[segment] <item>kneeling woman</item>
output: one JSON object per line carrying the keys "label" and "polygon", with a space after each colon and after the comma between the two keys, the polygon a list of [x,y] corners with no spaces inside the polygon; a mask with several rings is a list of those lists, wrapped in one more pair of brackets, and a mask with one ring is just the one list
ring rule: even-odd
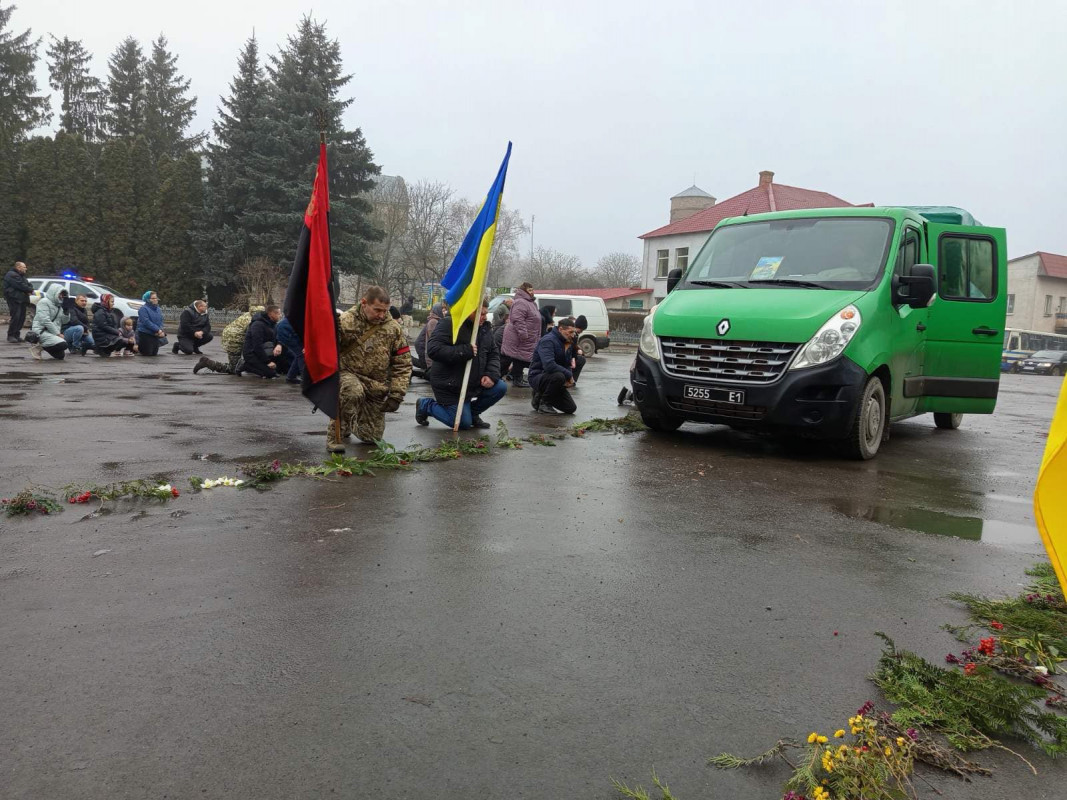
{"label": "kneeling woman", "polygon": [[146,291],[142,297],[144,304],[139,310],[137,328],[139,352],[144,356],[156,356],[160,347],[167,344],[166,334],[163,328],[163,317],[157,294],[153,291]]}
{"label": "kneeling woman", "polygon": [[96,353],[101,356],[121,356],[125,352],[132,352],[133,346],[132,339],[127,339],[122,336],[121,326],[122,314],[113,307],[114,297],[110,294],[104,294],[99,302],[94,304],[92,308],[93,313],[92,330]]}

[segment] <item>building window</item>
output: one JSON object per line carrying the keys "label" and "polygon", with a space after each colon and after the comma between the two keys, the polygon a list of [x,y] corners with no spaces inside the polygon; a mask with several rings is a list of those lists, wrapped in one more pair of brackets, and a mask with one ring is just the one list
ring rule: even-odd
{"label": "building window", "polygon": [[656,278],[666,279],[669,269],[669,250],[657,250],[657,269]]}
{"label": "building window", "polygon": [[628,305],[629,309],[643,309],[644,305],[643,299],[628,299]]}
{"label": "building window", "polygon": [[688,262],[689,247],[677,248],[675,251],[675,268],[683,271],[687,270]]}
{"label": "building window", "polygon": [[1060,295],[1058,305],[1058,314],[1063,314],[1067,313],[1067,297]]}
{"label": "building window", "polygon": [[1013,294],[1007,294],[1007,308],[1006,313],[1009,315],[1014,313],[1015,295]]}
{"label": "building window", "polygon": [[1044,316],[1052,316],[1052,307],[1053,295],[1046,295],[1045,297]]}

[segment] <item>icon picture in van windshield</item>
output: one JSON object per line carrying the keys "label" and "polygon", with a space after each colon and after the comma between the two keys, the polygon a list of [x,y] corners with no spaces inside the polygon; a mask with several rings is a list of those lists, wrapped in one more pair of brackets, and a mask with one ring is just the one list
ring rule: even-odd
{"label": "icon picture in van windshield", "polygon": [[729,319],[725,318],[718,323],[716,330],[719,336],[723,336],[730,331],[731,325]]}

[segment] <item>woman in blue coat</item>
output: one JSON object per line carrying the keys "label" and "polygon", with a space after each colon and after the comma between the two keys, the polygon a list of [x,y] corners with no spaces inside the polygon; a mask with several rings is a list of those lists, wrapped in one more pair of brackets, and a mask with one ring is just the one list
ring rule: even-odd
{"label": "woman in blue coat", "polygon": [[137,331],[138,344],[140,354],[144,356],[156,356],[160,347],[167,344],[166,334],[163,328],[163,317],[157,294],[153,291],[146,291],[142,297],[144,304],[138,312]]}

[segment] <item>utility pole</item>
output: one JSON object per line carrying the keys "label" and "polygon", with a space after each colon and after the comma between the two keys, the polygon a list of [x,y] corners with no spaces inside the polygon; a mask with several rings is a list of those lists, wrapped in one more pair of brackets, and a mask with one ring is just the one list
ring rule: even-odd
{"label": "utility pole", "polygon": [[531,236],[530,245],[530,260],[531,268],[533,265],[534,243],[534,223],[536,218],[535,215],[531,215],[530,236]]}

